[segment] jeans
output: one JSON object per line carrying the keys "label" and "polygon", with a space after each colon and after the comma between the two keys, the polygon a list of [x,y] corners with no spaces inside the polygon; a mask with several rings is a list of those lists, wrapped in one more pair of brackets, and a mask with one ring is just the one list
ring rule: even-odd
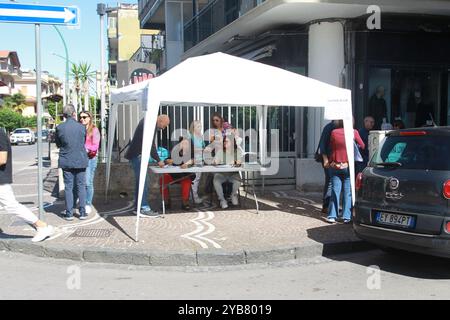
{"label": "jeans", "polygon": [[97,167],[97,157],[93,157],[95,158],[89,160],[87,169],[86,170],[86,205],[92,206],[92,204],[94,193],[94,183],[95,171]]}
{"label": "jeans", "polygon": [[325,182],[323,190],[323,203],[322,207],[324,208],[328,208],[329,206],[332,190],[329,168],[324,168]]}
{"label": "jeans", "polygon": [[201,179],[202,173],[196,173],[196,177],[192,184],[192,188],[194,200],[197,199],[199,199],[198,191]]}
{"label": "jeans", "polygon": [[351,212],[352,200],[350,178],[350,173],[348,168],[340,170],[330,168],[330,178],[332,186],[332,190],[328,213],[328,218],[332,218],[336,219],[338,217],[340,196],[341,190],[343,187],[343,220],[351,220]]}
{"label": "jeans", "polygon": [[74,186],[76,189],[78,194],[79,204],[79,211],[81,216],[85,216],[86,196],[86,169],[63,169],[63,175],[65,187],[65,197],[66,211],[66,215],[70,217],[73,216],[74,198]]}
{"label": "jeans", "polygon": [[14,195],[13,190],[10,184],[4,184],[0,186],[0,203],[4,208],[4,209],[8,214],[12,214],[17,216],[21,218],[30,224],[34,224],[38,222],[38,218],[26,207],[19,203],[16,199]]}
{"label": "jeans", "polygon": [[[135,187],[134,200],[135,206],[137,209],[138,201],[139,184],[140,174],[141,160],[141,156],[139,155],[140,156],[134,158],[130,160],[134,173],[135,177]],[[142,198],[141,208],[148,207],[149,207],[149,204],[147,199],[148,191],[148,180],[147,178],[144,185],[143,197]],[[148,174],[147,177],[148,178]]]}
{"label": "jeans", "polygon": [[218,196],[219,201],[223,201],[225,200],[222,183],[228,182],[232,183],[233,187],[232,188],[232,196],[237,195],[241,182],[239,174],[233,173],[229,174],[225,173],[215,173],[213,181],[214,187]]}

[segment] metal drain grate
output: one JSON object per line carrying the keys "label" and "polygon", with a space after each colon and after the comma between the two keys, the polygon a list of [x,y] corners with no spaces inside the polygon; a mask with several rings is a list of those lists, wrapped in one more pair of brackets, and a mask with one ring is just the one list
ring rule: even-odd
{"label": "metal drain grate", "polygon": [[111,236],[111,235],[114,231],[114,229],[77,229],[75,232],[70,235],[70,237],[74,237],[93,238],[107,238]]}

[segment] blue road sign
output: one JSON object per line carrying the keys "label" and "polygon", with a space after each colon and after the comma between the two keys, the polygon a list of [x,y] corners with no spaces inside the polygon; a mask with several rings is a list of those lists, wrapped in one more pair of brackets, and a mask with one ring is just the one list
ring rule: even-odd
{"label": "blue road sign", "polygon": [[72,6],[57,6],[35,5],[8,3],[0,3],[0,22],[15,23],[38,24],[64,25],[69,26],[79,26],[79,8]]}

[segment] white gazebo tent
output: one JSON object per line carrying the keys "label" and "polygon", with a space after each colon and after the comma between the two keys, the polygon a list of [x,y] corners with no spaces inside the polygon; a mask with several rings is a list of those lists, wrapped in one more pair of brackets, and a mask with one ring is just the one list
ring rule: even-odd
{"label": "white gazebo tent", "polygon": [[118,104],[140,103],[145,113],[145,117],[138,201],[137,207],[138,211],[136,223],[136,241],[138,241],[139,221],[141,202],[151,147],[155,133],[155,128],[160,105],[169,105],[173,104],[190,106],[197,105],[256,106],[260,107],[258,114],[260,127],[260,159],[264,157],[265,144],[263,131],[266,125],[267,107],[275,106],[314,107],[325,108],[325,119],[344,119],[347,153],[349,157],[353,202],[355,201],[354,170],[353,120],[352,113],[351,91],[337,87],[275,67],[221,53],[214,54],[191,58],[181,63],[157,78],[112,91],[109,127],[106,189],[109,185],[112,147],[117,117],[117,108]]}

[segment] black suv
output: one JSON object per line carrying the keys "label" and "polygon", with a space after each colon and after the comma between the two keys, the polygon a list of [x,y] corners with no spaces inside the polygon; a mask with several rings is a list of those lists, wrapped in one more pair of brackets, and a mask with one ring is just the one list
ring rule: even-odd
{"label": "black suv", "polygon": [[357,198],[354,214],[354,230],[360,238],[384,247],[400,249],[445,257],[450,257],[450,127],[436,127],[395,131],[389,133],[365,170],[357,176],[356,186],[357,192]]}

